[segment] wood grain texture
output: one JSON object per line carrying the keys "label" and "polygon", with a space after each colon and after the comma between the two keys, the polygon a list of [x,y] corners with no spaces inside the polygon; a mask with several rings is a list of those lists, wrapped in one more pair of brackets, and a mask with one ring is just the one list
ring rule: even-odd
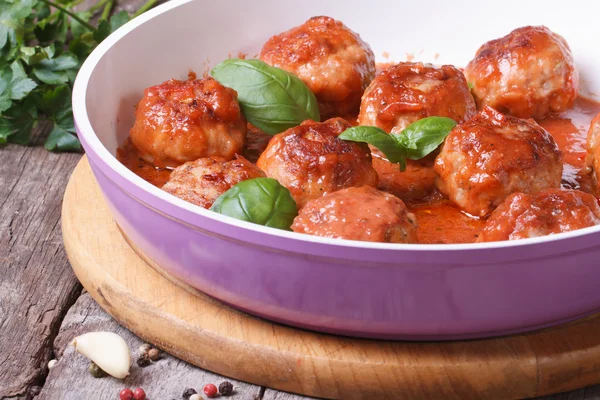
{"label": "wood grain texture", "polygon": [[[37,399],[44,400],[117,399],[120,390],[125,387],[143,387],[149,399],[180,399],[184,390],[191,387],[200,392],[203,386],[208,383],[220,384],[225,378],[200,369],[166,354],[159,360],[144,368],[138,366],[135,362],[142,340],[120,325],[100,308],[87,293],[80,297],[66,315],[54,345],[54,349],[58,362],[50,371],[43,389]],[[90,361],[78,354],[69,344],[75,336],[92,331],[106,331],[115,332],[125,339],[131,350],[133,363],[128,377],[122,381],[111,377],[97,378],[92,377],[87,370]],[[253,399],[259,395],[260,387],[228,379],[234,386],[236,393],[232,399]]]}
{"label": "wood grain texture", "polygon": [[[600,318],[591,318],[547,331],[488,340],[437,343],[393,342],[352,339],[307,332],[264,321],[233,310],[182,284],[178,286],[144,263],[124,241],[101,198],[88,165],[84,159],[75,171],[66,192],[63,215],[65,245],[76,274],[93,297],[122,323],[141,336],[193,364],[246,381],[287,391],[328,398],[489,399],[507,399],[529,397],[592,384],[600,381]],[[91,239],[86,227],[94,225],[94,235]],[[287,398],[284,394],[273,393],[272,397]],[[217,348],[218,353],[208,351]]]}
{"label": "wood grain texture", "polygon": [[[47,372],[45,367],[52,351],[52,341],[57,333],[60,322],[81,291],[81,287],[70,268],[63,249],[60,231],[60,207],[66,183],[81,154],[57,154],[46,151],[42,146],[49,130],[47,124],[41,123],[34,131],[30,147],[12,145],[0,146],[0,263],[0,399],[33,397],[44,380]],[[115,3],[114,12],[124,9],[131,10],[142,4],[144,0],[120,0]],[[85,0],[79,7],[87,8],[97,0]]]}
{"label": "wood grain texture", "polygon": [[[53,154],[40,147],[9,146],[0,147],[0,263],[0,398],[27,398],[33,395],[30,391],[32,387],[43,383],[46,364],[51,355],[51,343],[58,330],[62,317],[80,292],[81,288],[72,272],[63,249],[59,223],[61,205],[64,188],[72,170],[80,158],[79,154]],[[42,126],[33,138],[37,145],[42,139]]]}

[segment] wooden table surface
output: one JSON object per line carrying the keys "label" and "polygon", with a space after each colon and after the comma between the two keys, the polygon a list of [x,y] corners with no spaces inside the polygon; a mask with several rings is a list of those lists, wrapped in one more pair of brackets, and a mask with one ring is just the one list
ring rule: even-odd
{"label": "wooden table surface", "polygon": [[[119,390],[126,385],[144,387],[150,400],[181,399],[181,393],[191,386],[199,390],[206,383],[218,383],[229,379],[238,391],[231,399],[299,400],[306,398],[222,377],[195,367],[168,355],[146,368],[137,368],[125,383],[111,378],[94,379],[87,371],[88,362],[68,345],[71,339],[81,333],[100,330],[116,332],[125,338],[132,349],[137,349],[142,341],[117,323],[96,304],[82,288],[72,272],[62,244],[60,221],[61,201],[68,178],[80,158],[81,154],[55,154],[47,151],[41,146],[48,131],[41,126],[31,147],[11,145],[0,147],[0,390],[0,399],[77,399],[117,399]],[[583,400],[600,399],[600,385],[544,398],[548,400]],[[140,4],[141,0],[120,0],[115,10],[130,9]],[[60,361],[49,372],[47,364],[52,358]]]}

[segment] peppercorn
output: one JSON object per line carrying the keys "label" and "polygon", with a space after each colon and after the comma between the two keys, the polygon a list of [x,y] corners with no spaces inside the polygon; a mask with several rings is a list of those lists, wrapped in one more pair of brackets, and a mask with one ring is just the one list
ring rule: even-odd
{"label": "peppercorn", "polygon": [[206,384],[203,390],[204,394],[210,398],[214,397],[218,392],[218,391],[217,387],[213,384]]}
{"label": "peppercorn", "polygon": [[223,381],[219,386],[219,393],[224,396],[230,396],[233,392],[233,385],[228,381]]}
{"label": "peppercorn", "polygon": [[152,361],[158,361],[161,357],[161,351],[155,348],[151,348],[148,352],[148,358]]}
{"label": "peppercorn", "polygon": [[107,376],[108,374],[103,370],[96,364],[94,362],[90,362],[90,364],[88,368],[88,372],[95,378],[102,378]]}
{"label": "peppercorn", "polygon": [[120,400],[133,400],[134,398],[134,394],[132,390],[128,388],[127,388],[120,390],[119,396]]}
{"label": "peppercorn", "polygon": [[141,388],[136,388],[133,393],[133,399],[136,400],[144,400],[146,399],[146,395],[144,390]]}
{"label": "peppercorn", "polygon": [[148,353],[148,351],[153,347],[149,344],[147,343],[144,343],[139,347],[139,351],[141,354]]}
{"label": "peppercorn", "polygon": [[186,400],[189,400],[192,395],[197,394],[197,392],[196,390],[192,388],[189,388],[185,390],[182,395],[182,398]]}
{"label": "peppercorn", "polygon": [[151,362],[149,358],[147,353],[143,353],[137,358],[136,362],[138,366],[143,368],[151,364]]}

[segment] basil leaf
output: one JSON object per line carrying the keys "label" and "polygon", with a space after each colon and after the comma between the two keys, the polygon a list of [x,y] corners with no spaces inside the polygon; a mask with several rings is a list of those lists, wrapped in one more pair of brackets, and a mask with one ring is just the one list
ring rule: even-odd
{"label": "basil leaf", "polygon": [[297,206],[288,189],[272,178],[255,178],[238,183],[226,192],[219,196],[211,208],[212,211],[238,219],[270,227],[289,230],[294,219],[297,215]]}
{"label": "basil leaf", "polygon": [[406,167],[406,159],[417,160],[422,158],[434,151],[445,139],[455,125],[455,121],[449,118],[433,116],[418,120],[407,127],[399,134],[389,134],[380,128],[372,126],[359,126],[350,128],[343,132],[339,137],[340,139],[367,143],[375,147],[381,151],[390,162],[400,164],[400,171],[405,171]]}
{"label": "basil leaf", "polygon": [[221,63],[212,69],[211,73],[214,78],[224,85],[237,91],[239,103],[244,114],[249,122],[270,135],[282,132],[309,119],[319,121],[320,117],[316,97],[304,83],[296,76],[286,71],[269,65],[257,59],[244,60],[240,59],[230,59]]}
{"label": "basil leaf", "polygon": [[457,123],[452,118],[433,116],[421,119],[411,124],[400,133],[391,135],[400,145],[406,149],[406,157],[412,160],[417,160],[422,158],[429,154],[439,147]]}
{"label": "basil leaf", "polygon": [[390,162],[395,163],[399,163],[402,171],[404,171],[406,167],[406,157],[407,157],[405,148],[398,143],[390,134],[379,128],[374,126],[358,126],[349,128],[337,137],[344,140],[367,143],[375,147],[381,151]]}

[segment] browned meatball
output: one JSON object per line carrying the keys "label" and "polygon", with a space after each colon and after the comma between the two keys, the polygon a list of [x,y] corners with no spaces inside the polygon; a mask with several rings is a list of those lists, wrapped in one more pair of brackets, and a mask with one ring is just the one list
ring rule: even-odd
{"label": "browned meatball", "polygon": [[589,168],[593,175],[592,176],[594,186],[596,190],[600,189],[600,112],[592,120],[588,131],[587,142],[587,146],[586,167]]}
{"label": "browned meatball", "polygon": [[476,112],[476,107],[463,73],[455,67],[448,65],[437,67],[420,63],[403,62],[390,67],[377,76],[366,90],[362,99],[358,121],[360,125],[376,126],[390,133],[399,133],[410,124],[420,119],[431,116],[438,116],[451,118],[460,123],[472,117]]}
{"label": "browned meatball", "polygon": [[417,225],[415,215],[408,213],[403,201],[390,194],[375,189],[369,186],[363,186],[344,189],[310,201],[305,206],[296,217],[292,226],[292,231],[325,237],[376,242],[399,243],[416,243],[417,239],[416,232]]}
{"label": "browned meatball", "polygon": [[238,104],[236,91],[225,87],[211,77],[200,80],[194,79],[183,81],[173,79],[158,85],[146,89],[144,96],[138,104],[135,113],[136,119],[134,125],[130,131],[131,141],[145,160],[159,167],[176,167],[186,162],[205,157],[218,156],[231,160],[235,154],[241,152],[245,140],[246,122]]}
{"label": "browned meatball", "polygon": [[188,162],[177,168],[173,171],[169,179],[162,189],[182,199],[205,208],[210,208],[217,198],[239,182],[246,180],[265,176],[264,172],[244,158],[236,155],[235,159],[229,161],[221,157],[202,158],[194,161]]}
{"label": "browned meatball", "polygon": [[420,199],[430,194],[435,187],[436,174],[433,168],[435,157],[431,155],[421,160],[415,161],[411,160],[407,160],[407,165],[405,171],[400,171],[400,164],[389,162],[381,152],[372,147],[373,166],[378,174],[379,181],[378,188],[383,191],[391,193],[405,201]]}
{"label": "browned meatball", "polygon": [[532,120],[525,120],[504,115],[489,107],[485,109],[465,123],[458,125],[450,132],[435,163],[435,170],[438,175],[436,182],[438,188],[463,210],[475,216],[484,216],[489,214],[513,192],[536,193],[547,188],[560,187],[562,171],[561,153],[556,143],[550,134]]}
{"label": "browned meatball", "polygon": [[551,113],[561,112],[572,107],[578,92],[578,75],[570,48],[564,38],[554,33],[544,26],[533,27],[527,26],[515,30],[503,37],[486,43],[480,47],[475,56],[465,69],[465,74],[472,87],[472,91],[479,107],[490,106],[502,112],[523,118],[541,118]]}
{"label": "browned meatball", "polygon": [[477,242],[484,242],[512,240],[536,237],[571,231],[600,224],[600,208],[595,197],[589,194],[576,190],[547,189],[535,195],[520,193],[513,193],[492,213],[479,237]]}
{"label": "browned meatball", "polygon": [[[376,77],[367,89],[362,99],[358,121],[360,125],[376,126],[390,133],[399,133],[414,121],[430,116],[440,116],[452,118],[460,123],[472,117],[476,112],[476,107],[463,74],[459,69],[449,65],[437,67],[420,63],[404,62],[391,66]],[[419,161],[408,160],[406,171],[400,172],[398,164],[391,163],[377,149],[372,148],[374,161],[373,165],[379,176],[379,188],[389,192],[405,200],[422,198],[434,189],[435,173],[433,169],[433,158]]]}
{"label": "browned meatball", "polygon": [[367,144],[345,141],[336,137],[352,125],[340,118],[334,118],[321,123],[310,121],[306,121],[299,125],[273,137],[267,148],[261,155],[257,164],[268,176],[276,179],[289,189],[300,209],[307,201],[344,188],[363,185],[376,186],[378,180],[376,171],[373,169],[370,151]]}
{"label": "browned meatball", "polygon": [[344,24],[329,17],[321,16],[311,18],[303,24],[269,39],[262,48],[260,59],[269,64],[295,74],[306,84],[317,97],[322,118],[358,112],[362,94],[375,75],[375,58],[370,46],[361,39],[359,35],[347,28]]}

